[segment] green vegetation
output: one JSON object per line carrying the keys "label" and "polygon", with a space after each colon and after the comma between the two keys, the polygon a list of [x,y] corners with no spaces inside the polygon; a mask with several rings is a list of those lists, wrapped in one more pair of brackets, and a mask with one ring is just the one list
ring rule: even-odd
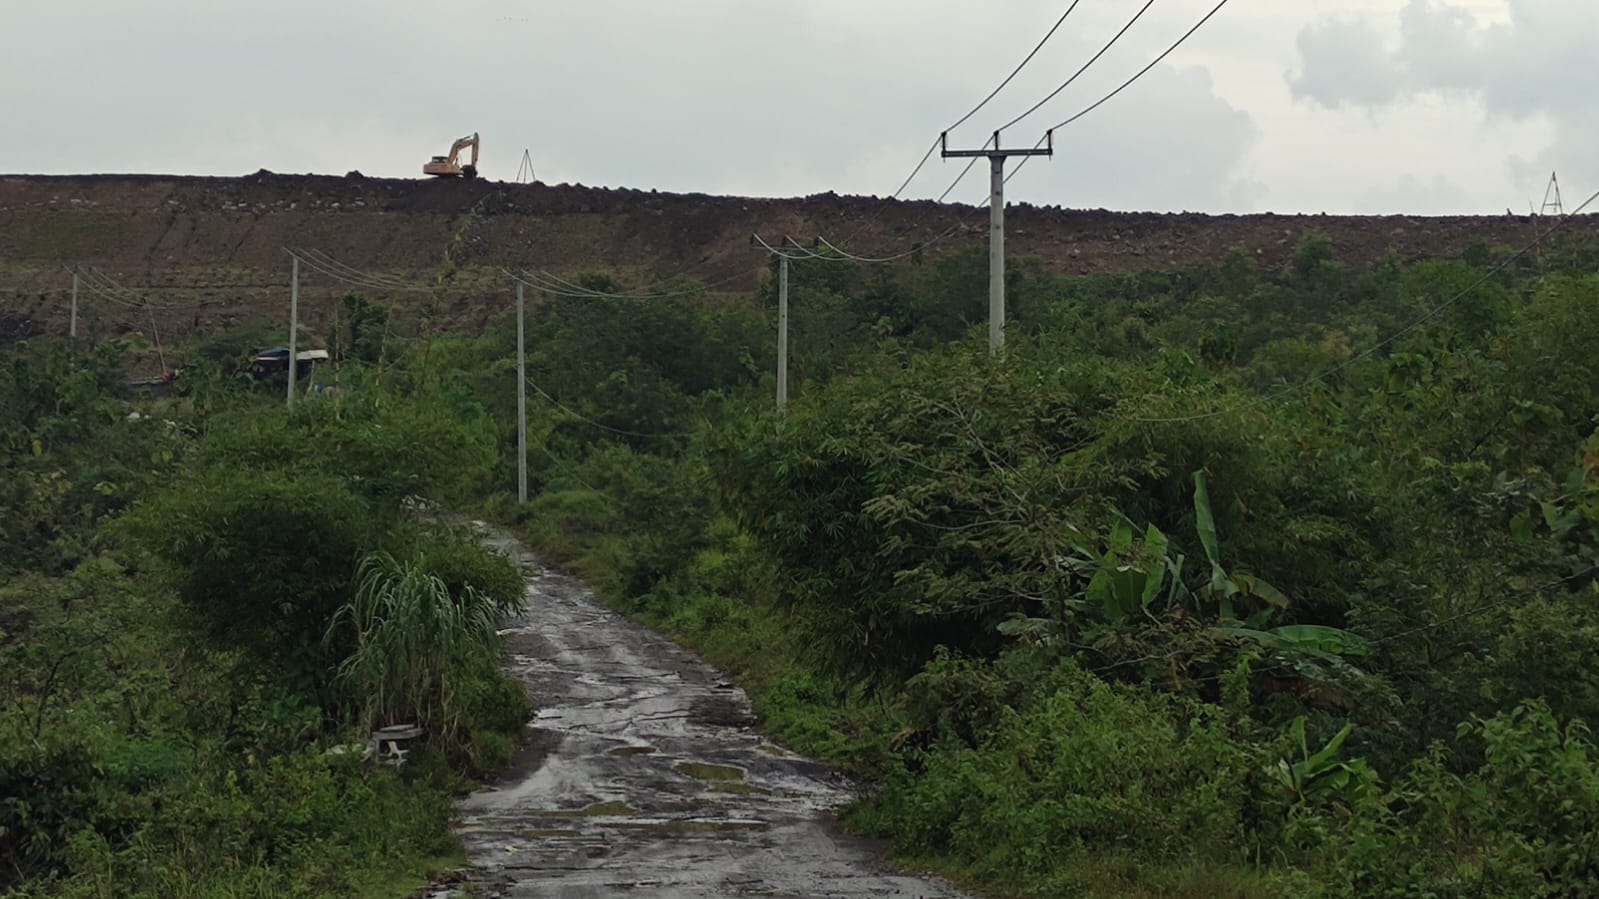
{"label": "green vegetation", "polygon": [[[609,600],[694,644],[751,688],[767,727],[796,748],[849,766],[870,788],[847,816],[854,828],[890,838],[906,859],[1009,894],[1152,896],[1576,895],[1599,889],[1599,803],[1588,721],[1599,714],[1599,682],[1591,670],[1599,556],[1599,336],[1582,324],[1599,291],[1588,247],[1553,246],[1534,262],[1475,245],[1459,260],[1385,261],[1368,271],[1348,272],[1326,240],[1308,239],[1283,271],[1263,272],[1240,254],[1193,271],[1058,280],[1024,264],[1011,275],[1018,316],[1005,357],[991,360],[981,337],[984,259],[971,253],[891,271],[796,263],[793,310],[798,397],[785,420],[768,412],[770,350],[727,337],[748,312],[705,313],[575,300],[538,317],[536,500],[519,515],[536,544],[596,582]],[[632,332],[647,313],[653,338],[612,345],[593,336]]]}
{"label": "green vegetation", "polygon": [[[8,349],[0,373],[0,521],[6,534],[0,573],[0,893],[23,896],[395,895],[460,861],[448,824],[452,797],[467,776],[504,762],[530,710],[522,688],[497,670],[497,615],[521,602],[521,577],[511,562],[486,551],[471,533],[407,513],[414,496],[456,502],[460,483],[479,483],[497,463],[498,450],[480,412],[444,387],[415,384],[380,392],[358,387],[287,413],[275,391],[269,397],[199,360],[186,367],[187,388],[176,396],[135,401],[121,395],[117,346],[75,356],[64,345]],[[398,771],[361,758],[370,726],[414,722],[426,728],[425,746]]]}
{"label": "green vegetation", "polygon": [[[118,396],[115,347],[89,357],[58,347],[12,347],[0,368],[1,521],[13,539],[0,547],[0,886],[27,895],[379,894],[451,856],[447,798],[463,777],[505,761],[528,708],[519,688],[497,673],[494,622],[522,598],[518,575],[464,532],[419,515],[417,498],[493,511],[619,606],[694,645],[747,686],[768,729],[795,749],[845,765],[866,787],[846,821],[892,841],[905,860],[1007,895],[1182,896],[1567,896],[1599,891],[1599,768],[1589,722],[1599,715],[1599,334],[1588,324],[1599,293],[1599,255],[1584,245],[1548,245],[1536,258],[1473,245],[1458,258],[1346,268],[1328,241],[1310,238],[1278,272],[1237,253],[1195,270],[1067,279],[1014,264],[1009,350],[994,360],[982,339],[987,267],[980,252],[926,258],[892,269],[799,260],[793,270],[794,402],[784,419],[770,411],[774,298],[558,299],[536,306],[529,326],[532,503],[515,507],[513,330],[504,321],[479,338],[416,335],[380,297],[348,299],[334,335],[339,390],[285,413],[272,396],[224,373],[241,345],[222,336],[192,348],[182,395],[131,404]],[[428,747],[397,773],[328,750],[401,718],[428,728]],[[737,790],[737,771],[690,772]],[[597,291],[625,286],[595,274],[579,280]]]}

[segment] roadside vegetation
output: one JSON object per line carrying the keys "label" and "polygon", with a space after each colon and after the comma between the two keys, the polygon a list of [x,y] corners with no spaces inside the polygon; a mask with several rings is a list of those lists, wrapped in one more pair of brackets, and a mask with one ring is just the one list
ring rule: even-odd
{"label": "roadside vegetation", "polygon": [[1599,293],[1599,258],[1589,246],[1564,243],[1521,258],[1478,244],[1458,258],[1346,270],[1328,241],[1309,238],[1282,271],[1263,271],[1237,253],[1198,270],[1068,279],[1014,266],[1009,287],[1016,318],[1004,359],[990,360],[983,336],[985,258],[967,253],[890,271],[796,262],[792,296],[796,399],[785,419],[770,412],[770,340],[747,344],[745,312],[590,300],[559,300],[540,315],[532,377],[553,402],[536,400],[535,501],[520,515],[532,540],[594,581],[612,602],[694,644],[750,686],[768,728],[796,748],[846,765],[866,787],[847,822],[892,841],[903,859],[1004,894],[1122,896],[1567,896],[1599,892],[1599,772],[1594,763],[1599,603],[1599,334],[1586,324]]}
{"label": "roadside vegetation", "polygon": [[[998,360],[985,347],[986,258],[966,252],[884,270],[802,260],[793,269],[793,404],[785,417],[771,411],[775,297],[769,287],[753,302],[550,298],[534,305],[528,326],[531,504],[515,506],[515,343],[510,321],[475,337],[411,334],[383,296],[350,299],[347,333],[334,335],[338,390],[285,413],[279,395],[227,374],[227,340],[192,347],[180,394],[155,400],[119,396],[116,348],[13,347],[0,368],[0,435],[5,452],[0,559],[0,886],[28,895],[392,894],[456,852],[446,826],[451,790],[507,759],[528,707],[519,687],[498,673],[494,622],[521,602],[521,579],[468,534],[418,513],[418,498],[493,515],[596,586],[608,601],[695,646],[748,687],[768,730],[794,748],[845,766],[864,787],[848,825],[891,840],[905,861],[1006,896],[1568,896],[1599,892],[1599,769],[1588,723],[1599,714],[1599,435],[1598,251],[1561,242],[1520,258],[1481,244],[1454,258],[1346,269],[1327,240],[1309,238],[1281,271],[1235,253],[1195,270],[1067,279],[1012,265],[1010,347]],[[401,720],[426,726],[426,745],[398,772],[328,751]],[[579,281],[597,292],[628,286],[594,274]]]}
{"label": "roadside vegetation", "polygon": [[[0,364],[0,531],[0,863],[0,893],[23,896],[255,896],[400,895],[460,860],[448,824],[452,797],[469,778],[505,763],[530,709],[523,689],[499,671],[493,618],[522,602],[521,576],[510,561],[487,552],[473,533],[414,514],[418,497],[454,502],[498,463],[494,432],[471,404],[421,384],[361,385],[358,366],[336,402],[303,402],[291,415],[280,399],[192,353],[179,395],[157,398],[125,396],[116,344],[78,353],[57,345],[11,347]],[[398,770],[361,757],[371,727],[403,722],[425,727],[425,741]]]}

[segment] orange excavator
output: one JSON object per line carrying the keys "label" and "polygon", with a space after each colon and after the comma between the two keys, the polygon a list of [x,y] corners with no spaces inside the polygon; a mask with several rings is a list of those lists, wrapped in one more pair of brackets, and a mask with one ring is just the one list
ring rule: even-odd
{"label": "orange excavator", "polygon": [[[477,132],[454,141],[447,156],[434,156],[430,162],[423,164],[423,174],[439,177],[463,177],[470,180],[478,176],[477,165],[479,155],[479,137]],[[469,163],[462,164],[460,160],[462,152],[469,148],[471,152]]]}

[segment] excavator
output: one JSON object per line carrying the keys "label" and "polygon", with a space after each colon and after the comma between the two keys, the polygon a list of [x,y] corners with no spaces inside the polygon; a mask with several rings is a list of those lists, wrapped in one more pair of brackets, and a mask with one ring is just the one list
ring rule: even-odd
{"label": "excavator", "polygon": [[[423,164],[423,174],[440,177],[463,177],[470,180],[478,175],[477,166],[479,154],[479,137],[477,132],[454,141],[447,156],[433,156],[430,162]],[[460,161],[461,152],[467,148],[471,151],[470,162],[463,165]]]}

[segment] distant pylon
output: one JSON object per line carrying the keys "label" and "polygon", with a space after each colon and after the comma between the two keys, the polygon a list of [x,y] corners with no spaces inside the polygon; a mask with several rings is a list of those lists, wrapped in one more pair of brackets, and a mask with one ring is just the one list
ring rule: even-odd
{"label": "distant pylon", "polygon": [[524,154],[517,173],[516,182],[525,184],[530,183],[534,180],[534,170],[529,150],[525,149]]}
{"label": "distant pylon", "polygon": [[1552,214],[1556,216],[1564,215],[1564,208],[1556,174],[1552,172],[1540,213],[1544,215]]}

